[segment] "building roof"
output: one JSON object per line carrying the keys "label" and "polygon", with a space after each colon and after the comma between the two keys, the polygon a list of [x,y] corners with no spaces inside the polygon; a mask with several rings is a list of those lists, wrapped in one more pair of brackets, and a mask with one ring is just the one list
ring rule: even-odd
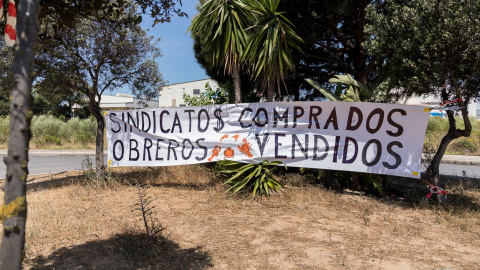
{"label": "building roof", "polygon": [[116,96],[108,95],[102,95],[100,105],[101,109],[118,109],[122,108],[131,109],[142,108],[146,107],[142,104],[146,104],[148,108],[158,108],[158,100],[151,100],[147,99],[135,98],[131,95],[121,94],[117,94]]}
{"label": "building roof", "polygon": [[172,86],[176,85],[189,83],[202,81],[209,80],[214,80],[210,78],[204,78],[206,79],[202,79],[190,81],[178,83],[170,84],[162,86],[164,87],[168,86]]}

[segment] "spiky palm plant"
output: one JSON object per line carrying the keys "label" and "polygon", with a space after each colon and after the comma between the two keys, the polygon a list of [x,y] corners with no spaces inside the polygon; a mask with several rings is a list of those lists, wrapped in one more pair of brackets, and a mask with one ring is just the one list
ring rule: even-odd
{"label": "spiky palm plant", "polygon": [[244,3],[240,0],[209,0],[202,3],[198,14],[193,20],[188,30],[200,38],[204,47],[202,52],[208,61],[220,71],[223,69],[223,72],[232,76],[235,92],[235,102],[241,102],[240,70],[242,63],[242,56],[248,39],[248,35],[246,30],[253,19],[252,14],[246,10]]}
{"label": "spiky palm plant", "polygon": [[295,32],[292,28],[293,24],[284,16],[284,12],[276,11],[281,0],[244,0],[247,8],[256,18],[255,23],[249,28],[254,31],[250,37],[244,53],[244,58],[248,61],[253,78],[257,81],[261,83],[263,89],[268,89],[267,100],[273,102],[273,91],[276,84],[279,90],[285,76],[290,70],[294,70],[294,65],[291,53],[291,49],[301,50],[297,44],[304,42]]}
{"label": "spiky palm plant", "polygon": [[273,171],[278,165],[282,165],[286,166],[282,161],[273,161],[265,160],[257,164],[253,163],[247,164],[237,162],[229,160],[225,160],[220,162],[223,169],[219,172],[227,174],[234,174],[224,183],[231,186],[228,190],[234,194],[242,190],[248,190],[252,192],[253,199],[257,194],[264,195],[269,195],[271,191],[276,192],[285,186],[279,181],[274,178]]}

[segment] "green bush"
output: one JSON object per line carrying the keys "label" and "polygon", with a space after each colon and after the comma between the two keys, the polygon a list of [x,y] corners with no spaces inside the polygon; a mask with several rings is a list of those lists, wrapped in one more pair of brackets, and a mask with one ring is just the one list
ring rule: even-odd
{"label": "green bush", "polygon": [[455,140],[448,147],[449,151],[455,154],[470,153],[475,153],[479,151],[480,151],[480,131],[478,130],[474,130],[469,137],[462,137]]}
{"label": "green bush", "polygon": [[2,116],[4,117],[0,117],[0,143],[7,143],[8,139],[9,125],[9,117],[7,116]]}
{"label": "green bush", "polygon": [[76,135],[75,142],[80,144],[85,145],[91,142],[91,134],[81,133],[77,134]]}
{"label": "green bush", "polygon": [[46,145],[61,145],[62,143],[60,138],[56,136],[49,135],[45,135],[43,138],[45,146]]}
{"label": "green bush", "polygon": [[439,117],[430,117],[427,127],[426,133],[428,134],[435,133],[442,133],[442,132],[446,133],[448,130],[449,126],[448,119],[446,119]]}
{"label": "green bush", "polygon": [[75,140],[77,134],[80,129],[80,119],[78,118],[73,118],[64,124],[59,131],[60,136],[65,140],[69,142],[73,142],[73,140]]}
{"label": "green bush", "polygon": [[61,126],[65,124],[63,121],[50,115],[42,115],[38,116],[34,116],[31,123],[31,130],[34,137],[44,137],[48,135],[50,136],[61,137],[60,134]]}
{"label": "green bush", "polygon": [[[446,154],[463,154],[478,155],[480,151],[480,121],[471,116],[470,121],[472,128],[472,134],[468,137],[461,137],[452,141],[447,148]],[[425,153],[435,153],[443,137],[447,134],[449,127],[449,123],[448,119],[439,117],[430,117],[426,132],[423,151]],[[462,117],[456,117],[456,129],[464,129],[464,122]]]}
{"label": "green bush", "polygon": [[67,122],[50,115],[41,115],[33,117],[31,128],[33,136],[34,142],[43,145],[60,145],[63,143],[78,143],[84,145],[95,141],[96,131],[97,125],[95,120],[91,119],[82,119],[76,118],[72,119]]}

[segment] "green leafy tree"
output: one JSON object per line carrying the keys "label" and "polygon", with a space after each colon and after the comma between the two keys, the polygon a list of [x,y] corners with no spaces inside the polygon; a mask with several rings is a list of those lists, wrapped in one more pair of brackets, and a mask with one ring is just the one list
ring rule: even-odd
{"label": "green leafy tree", "polygon": [[292,24],[284,15],[285,12],[281,12],[277,10],[281,0],[257,0],[259,1],[248,0],[245,8],[255,16],[255,21],[251,27],[253,32],[249,38],[248,43],[245,49],[244,57],[247,61],[250,69],[255,80],[260,82],[263,89],[267,89],[267,101],[273,101],[273,92],[276,85],[279,90],[282,83],[289,70],[294,70],[294,65],[291,53],[292,49],[300,50],[297,44],[304,41],[292,30]]}
{"label": "green leafy tree", "polygon": [[[121,21],[127,24],[140,22],[142,18],[140,14],[151,16],[154,20],[154,25],[158,23],[170,22],[173,16],[187,16],[187,14],[181,10],[181,0],[137,0],[133,1],[119,0],[110,1],[108,0],[80,0],[74,1],[52,0],[39,0],[41,8],[39,15],[40,26],[39,31],[39,44],[51,43],[55,44],[62,33],[62,29],[68,27],[73,28],[77,25],[78,18],[94,18],[98,20]],[[13,49],[3,45],[3,38],[0,45],[1,49],[0,76],[0,115],[7,115],[9,104],[9,91],[13,81],[13,76],[11,70],[13,59]],[[52,112],[56,115],[64,114],[69,111],[65,106],[71,107],[71,103],[79,100],[75,97],[62,91],[59,80],[56,88],[45,91],[40,91],[37,85],[33,86],[36,90],[36,97],[42,96],[45,97],[36,101],[50,101],[48,106]],[[138,7],[138,13],[132,14],[127,13],[128,9],[127,6],[133,3]],[[0,35],[3,36],[6,22],[0,20]],[[3,1],[5,13],[7,10],[8,1]],[[36,72],[40,71],[37,65]],[[42,111],[37,108],[35,111]],[[44,102],[40,102],[45,106]]]}
{"label": "green leafy tree", "polygon": [[200,39],[202,49],[201,53],[207,63],[219,72],[222,71],[232,77],[235,94],[235,103],[241,103],[241,82],[240,78],[242,62],[242,58],[248,37],[247,28],[252,19],[252,15],[246,11],[243,1],[239,0],[210,0],[201,2],[199,13],[193,20],[189,29],[195,37]]}
{"label": "green leafy tree", "polygon": [[[0,215],[3,226],[3,235],[0,250],[0,269],[20,269],[24,253],[25,233],[25,226],[27,214],[26,181],[28,174],[28,153],[30,137],[30,122],[33,115],[32,110],[32,100],[31,95],[32,83],[35,77],[34,66],[35,49],[39,35],[39,19],[45,18],[39,15],[40,6],[38,0],[22,0],[17,3],[17,43],[14,50],[13,73],[14,83],[9,97],[11,101],[10,110],[10,119],[8,149],[8,155],[4,159],[7,168],[6,181],[4,188],[4,203],[0,209]],[[123,6],[124,0],[112,1],[75,1],[43,0],[42,5],[42,11],[46,11],[52,14],[61,14],[61,18],[74,18],[87,17],[86,13],[95,11],[99,2],[116,4]],[[179,15],[183,14],[180,10],[175,8],[172,0],[153,1],[149,0],[137,0],[138,4],[144,3],[142,9],[144,13],[150,12],[150,16],[159,19],[165,18],[165,21],[169,21],[168,13],[172,10]],[[73,11],[68,7],[55,10],[54,6],[62,3],[79,7]],[[59,20],[60,24],[52,23],[57,28],[65,26]],[[43,30],[48,34],[48,27],[41,25]],[[122,9],[117,6],[117,14],[123,13]],[[0,28],[3,36],[4,25],[0,23]],[[41,35],[41,39],[46,37]]]}
{"label": "green leafy tree", "polygon": [[[232,81],[231,76],[218,71],[218,69],[210,64],[204,52],[204,47],[200,38],[192,33],[192,37],[194,41],[193,50],[194,48],[194,55],[197,61],[200,65],[205,71],[208,76],[216,81],[220,84],[227,85],[232,85],[232,92],[231,99],[229,99],[229,103],[235,103],[235,94]],[[241,102],[258,102],[260,93],[257,93],[257,85],[253,81],[247,70],[244,64],[240,69],[240,79],[242,91],[241,92]]]}
{"label": "green leafy tree", "polygon": [[[87,0],[66,1],[62,0],[39,0],[40,4],[42,8],[40,12],[39,17],[42,21],[40,36],[42,40],[46,38],[51,38],[55,37],[55,32],[46,32],[53,29],[58,30],[65,27],[75,27],[78,18],[89,18],[94,17],[98,19],[115,20],[123,16],[125,21],[129,21],[131,23],[134,19],[138,24],[141,20],[139,16],[128,17],[124,17],[126,13],[126,6],[131,5],[133,2],[138,8],[140,13],[150,16],[154,19],[154,26],[158,23],[170,22],[173,14],[180,17],[188,15],[179,8],[182,4],[181,0]],[[53,18],[46,23],[43,22],[44,18]]]}
{"label": "green leafy tree", "polygon": [[[369,6],[381,13],[385,10],[386,1],[370,0],[362,0],[358,1],[348,0],[327,0],[323,1],[305,0],[294,0],[290,1],[280,1],[277,11],[287,11],[281,14],[290,21],[294,27],[296,34],[305,42],[297,44],[302,49],[302,54],[296,50],[290,51],[295,70],[284,77],[286,88],[295,100],[310,99],[320,96],[320,92],[316,91],[312,92],[312,87],[305,82],[305,78],[311,78],[324,84],[336,74],[351,74],[357,80],[369,87],[376,87],[386,80],[386,76],[381,72],[384,61],[392,52],[379,55],[369,53],[364,47],[365,42],[369,37],[364,31],[368,21],[366,15]],[[199,61],[210,76],[218,81],[223,79],[208,73],[211,63],[207,61]],[[249,80],[242,76],[242,85]],[[300,90],[306,92],[306,96],[300,96]],[[253,91],[253,87],[247,88],[242,86],[243,90],[248,89]],[[196,42],[197,46],[203,49],[203,45]],[[251,27],[248,32],[254,31]]]}
{"label": "green leafy tree", "polygon": [[290,1],[280,1],[279,10],[287,11],[284,16],[290,20],[295,27],[295,31],[304,42],[298,44],[303,53],[292,53],[295,68],[295,72],[288,75],[285,80],[288,89],[295,100],[316,98],[320,96],[320,92],[313,90],[312,86],[305,82],[305,78],[310,78],[324,85],[336,74],[351,74],[353,78],[370,88],[374,88],[387,79],[381,72],[384,60],[391,52],[378,55],[369,53],[364,47],[365,43],[369,36],[363,31],[369,20],[366,16],[368,8],[372,8],[380,13],[384,12],[385,1],[369,0],[326,0],[322,1],[308,0],[294,0]]}
{"label": "green leafy tree", "polygon": [[204,105],[223,104],[227,104],[232,102],[232,97],[229,90],[232,87],[229,85],[222,85],[218,88],[214,89],[210,86],[208,81],[205,86],[205,90],[200,97],[191,97],[190,95],[186,94],[183,95],[183,98],[187,106],[200,106]]}
{"label": "green leafy tree", "polygon": [[437,185],[443,187],[439,174],[439,165],[449,143],[456,138],[470,136],[472,129],[466,106],[472,100],[480,96],[480,42],[480,0],[457,1],[451,0],[436,0],[418,1],[388,0],[385,6],[387,12],[380,13],[370,9],[370,22],[367,33],[371,37],[366,44],[370,53],[377,55],[386,54],[390,55],[385,62],[385,71],[394,81],[401,91],[396,91],[397,96],[404,97],[426,95],[432,95],[444,101],[463,99],[459,103],[464,124],[464,129],[458,127],[454,117],[454,111],[447,111],[450,126],[426,172],[428,178]]}
{"label": "green leafy tree", "polygon": [[104,160],[103,155],[105,121],[99,105],[104,92],[129,84],[133,94],[148,98],[154,97],[163,81],[155,60],[160,55],[160,51],[150,37],[136,24],[130,25],[104,20],[98,21],[94,20],[80,19],[76,24],[75,28],[64,28],[60,37],[54,45],[47,44],[43,45],[37,59],[42,71],[39,76],[39,84],[49,85],[60,80],[68,87],[63,89],[81,93],[88,98],[90,112],[95,118],[98,124],[96,146],[96,179],[103,179]]}
{"label": "green leafy tree", "polygon": [[79,106],[86,105],[85,95],[69,87],[63,77],[63,74],[55,74],[53,72],[49,74],[45,74],[48,79],[37,80],[33,87],[34,89],[34,115],[49,113],[57,117],[72,117],[72,111],[75,104]]}

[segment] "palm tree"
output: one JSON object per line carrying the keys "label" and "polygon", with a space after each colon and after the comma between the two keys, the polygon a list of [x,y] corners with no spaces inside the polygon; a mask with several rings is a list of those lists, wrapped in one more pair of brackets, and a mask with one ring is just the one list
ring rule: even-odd
{"label": "palm tree", "polygon": [[198,15],[192,21],[192,23],[188,30],[201,39],[203,46],[203,53],[206,57],[207,61],[209,62],[220,71],[223,67],[223,72],[232,76],[235,93],[235,103],[241,103],[241,92],[240,71],[242,63],[242,57],[248,38],[246,29],[254,17],[245,8],[245,6],[241,0],[208,0],[203,2]]}
{"label": "palm tree", "polygon": [[303,41],[294,31],[291,27],[292,23],[282,14],[286,13],[276,11],[281,0],[244,0],[247,5],[246,8],[253,13],[256,18],[255,24],[251,27],[254,31],[249,40],[244,52],[244,59],[248,61],[253,78],[260,83],[263,89],[268,88],[267,101],[273,101],[273,91],[276,83],[280,94],[280,87],[289,70],[294,70],[294,65],[291,53],[291,49],[301,50],[297,44],[299,42],[303,43]]}

